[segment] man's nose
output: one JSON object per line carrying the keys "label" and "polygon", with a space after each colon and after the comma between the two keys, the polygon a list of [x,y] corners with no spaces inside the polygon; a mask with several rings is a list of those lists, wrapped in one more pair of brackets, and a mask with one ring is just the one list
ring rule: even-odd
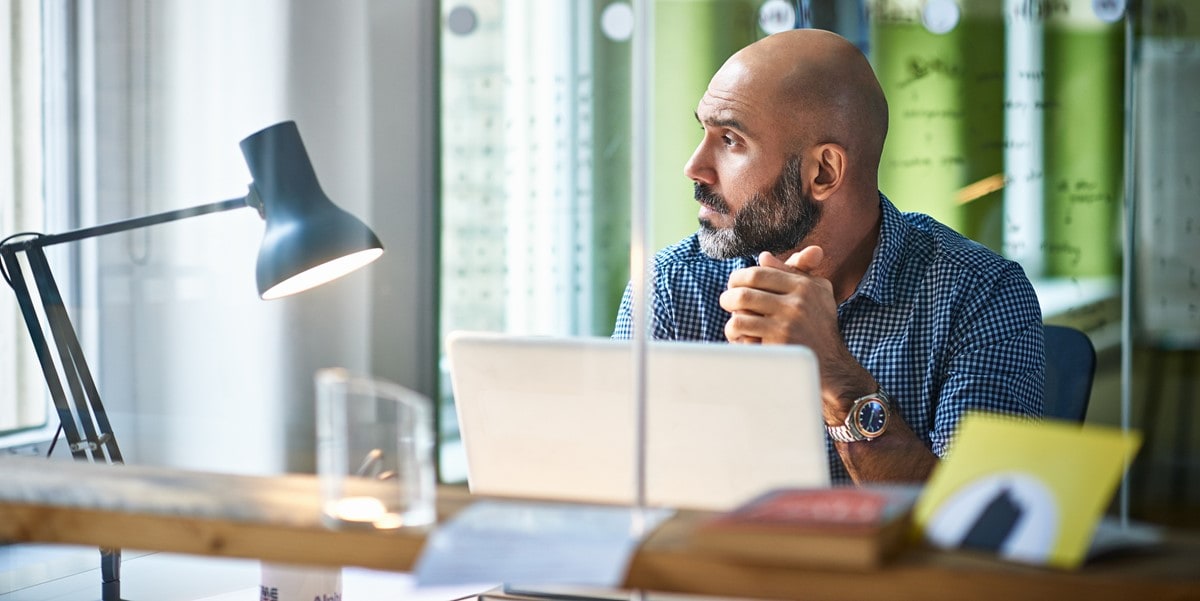
{"label": "man's nose", "polygon": [[688,160],[684,166],[684,175],[694,182],[710,185],[715,184],[716,172],[712,167],[707,152],[705,143],[701,142]]}

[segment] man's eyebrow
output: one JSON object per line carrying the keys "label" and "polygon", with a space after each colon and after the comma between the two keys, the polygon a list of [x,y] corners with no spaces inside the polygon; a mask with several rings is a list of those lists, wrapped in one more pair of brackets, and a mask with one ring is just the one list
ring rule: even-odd
{"label": "man's eyebrow", "polygon": [[716,127],[723,127],[740,131],[749,135],[749,131],[741,121],[733,118],[717,118],[711,117],[701,121],[697,111],[693,113],[698,122],[704,125]]}

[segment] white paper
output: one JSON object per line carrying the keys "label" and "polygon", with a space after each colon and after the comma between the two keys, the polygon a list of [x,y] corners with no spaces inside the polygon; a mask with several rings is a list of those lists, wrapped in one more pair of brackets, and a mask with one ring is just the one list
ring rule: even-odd
{"label": "white paper", "polygon": [[1094,531],[1087,555],[1089,560],[1110,552],[1114,552],[1151,547],[1162,543],[1164,537],[1162,528],[1153,525],[1142,523],[1128,523],[1123,527],[1118,519],[1110,517],[1104,517],[1098,523]]}
{"label": "white paper", "polygon": [[[635,509],[630,507],[492,500],[474,503],[430,536],[414,569],[418,586],[439,586],[467,583],[502,583],[524,586],[562,584],[607,587],[620,587],[627,566],[640,541],[656,526],[674,513],[668,509]],[[643,525],[638,525],[639,512]]]}
{"label": "white paper", "polygon": [[[343,571],[343,593],[342,598],[348,601],[433,601],[464,600],[475,601],[474,597],[495,588],[495,584],[491,586],[460,585],[441,587],[427,587],[417,588],[414,577],[408,573],[373,570],[361,568],[345,567]],[[258,601],[260,597],[259,587],[246,587],[226,593],[202,598],[195,601]]]}

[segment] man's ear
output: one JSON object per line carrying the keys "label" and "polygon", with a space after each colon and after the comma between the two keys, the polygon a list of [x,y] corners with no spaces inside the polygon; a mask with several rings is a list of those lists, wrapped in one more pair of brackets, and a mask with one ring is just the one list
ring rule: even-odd
{"label": "man's ear", "polygon": [[825,200],[834,194],[844,183],[846,176],[847,155],[845,150],[842,146],[832,143],[827,143],[816,146],[813,151],[811,164],[815,167],[815,172],[812,176],[810,189],[812,198],[818,201]]}

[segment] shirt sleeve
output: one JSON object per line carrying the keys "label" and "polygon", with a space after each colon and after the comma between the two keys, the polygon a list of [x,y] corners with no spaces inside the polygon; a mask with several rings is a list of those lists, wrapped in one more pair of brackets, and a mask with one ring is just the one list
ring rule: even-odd
{"label": "shirt sleeve", "polygon": [[627,340],[632,338],[632,283],[628,283],[624,291],[619,307],[611,339]]}
{"label": "shirt sleeve", "polygon": [[[665,278],[659,277],[657,269],[652,272],[653,291],[650,301],[652,307],[651,326],[651,339],[675,339],[674,330],[675,322],[671,312],[670,291]],[[626,287],[619,306],[618,313],[611,338],[625,340],[632,339],[634,330],[633,313],[633,298],[632,281]]]}
{"label": "shirt sleeve", "polygon": [[959,423],[965,414],[974,411],[1013,416],[1019,419],[1038,419],[1043,415],[1045,362],[1042,317],[1036,295],[1029,281],[1018,271],[1003,278],[992,292],[957,324],[954,349],[936,406],[930,440],[932,451],[942,457],[949,451]]}

